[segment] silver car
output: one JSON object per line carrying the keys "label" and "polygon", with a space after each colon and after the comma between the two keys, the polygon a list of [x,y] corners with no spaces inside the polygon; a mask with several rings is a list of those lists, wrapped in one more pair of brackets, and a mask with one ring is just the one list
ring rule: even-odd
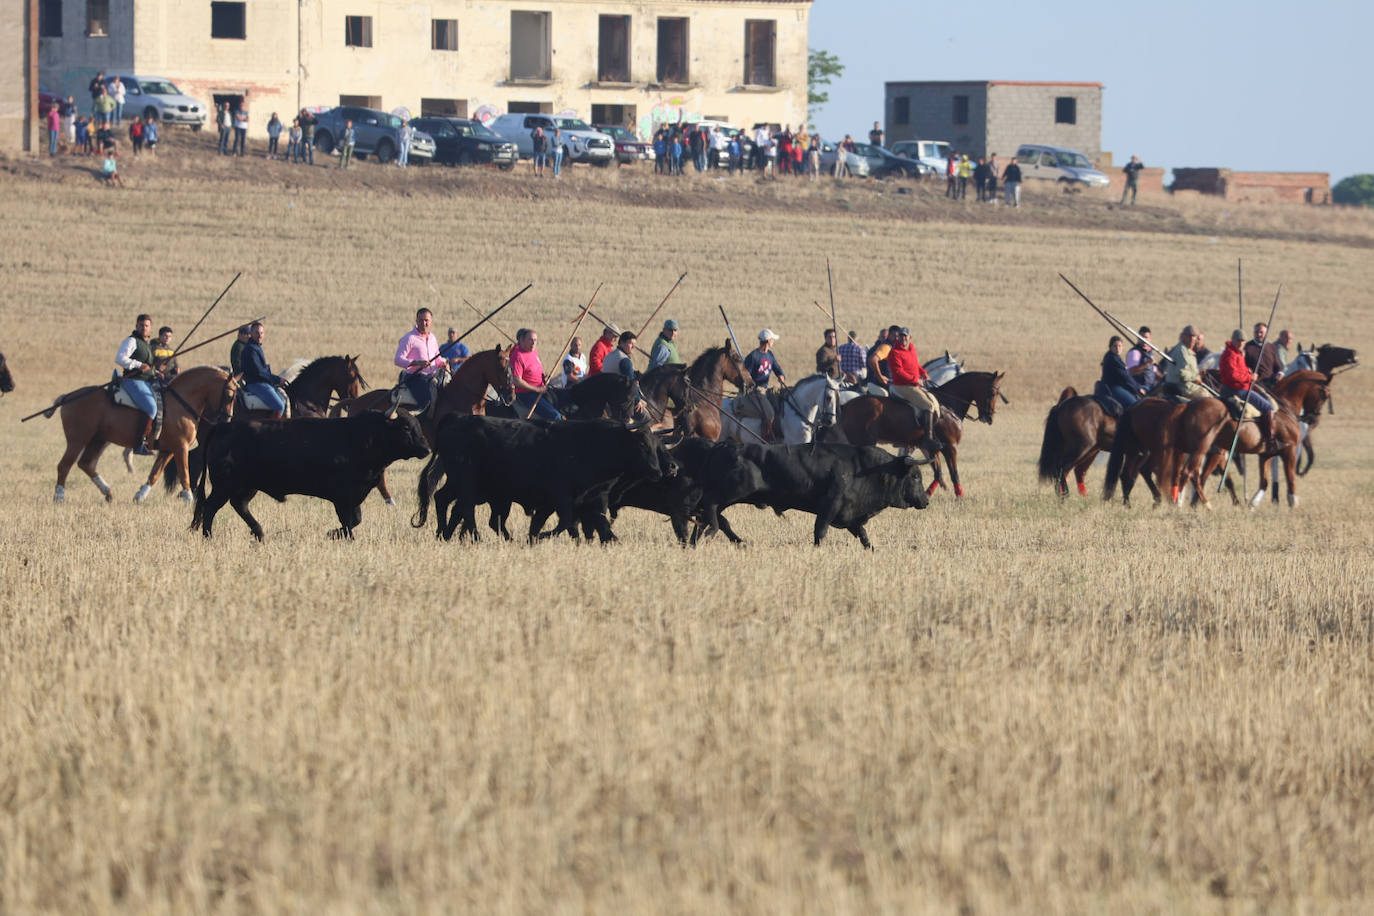
{"label": "silver car", "polygon": [[1071,149],[1038,145],[1021,145],[1016,155],[1024,180],[1035,179],[1057,181],[1066,191],[1077,191],[1086,188],[1106,188],[1110,183],[1109,177],[1097,170],[1083,153]]}
{"label": "silver car", "polygon": [[[153,116],[155,120],[165,124],[185,124],[198,131],[205,124],[207,116],[207,105],[182,93],[170,80],[160,77],[118,74],[125,88],[124,118]],[[107,87],[114,82],[115,76],[111,75],[105,79]]]}

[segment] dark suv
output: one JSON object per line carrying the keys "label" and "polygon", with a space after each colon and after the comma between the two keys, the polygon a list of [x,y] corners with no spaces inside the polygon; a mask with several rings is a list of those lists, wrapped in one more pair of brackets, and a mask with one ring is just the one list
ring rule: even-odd
{"label": "dark suv", "polygon": [[[314,141],[316,150],[324,155],[329,155],[340,145],[345,129],[345,122],[351,119],[355,132],[354,156],[361,158],[371,154],[382,164],[394,161],[399,149],[400,117],[383,111],[353,106],[339,106],[318,115]],[[414,133],[411,144],[409,158],[418,164],[426,163],[434,157],[435,145],[432,136],[417,129]]]}
{"label": "dark suv", "polygon": [[494,133],[479,121],[444,117],[420,117],[411,122],[415,128],[430,135],[435,143],[434,162],[452,165],[463,165],[495,163],[501,170],[510,171],[518,161],[519,156],[516,144]]}

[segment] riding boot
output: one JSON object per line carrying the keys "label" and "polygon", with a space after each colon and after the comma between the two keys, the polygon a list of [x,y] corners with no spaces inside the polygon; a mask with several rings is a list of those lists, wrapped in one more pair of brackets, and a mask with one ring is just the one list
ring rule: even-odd
{"label": "riding boot", "polygon": [[156,452],[156,444],[152,439],[152,433],[154,422],[154,418],[147,418],[140,433],[137,437],[138,444],[134,451],[134,454],[144,456],[151,455]]}
{"label": "riding boot", "polygon": [[925,411],[924,421],[926,430],[925,441],[927,449],[933,454],[937,452],[942,451],[945,446],[936,433],[935,426],[938,416],[934,411]]}
{"label": "riding boot", "polygon": [[1265,451],[1271,453],[1280,451],[1280,447],[1274,435],[1273,416],[1272,411],[1261,412],[1258,422]]}

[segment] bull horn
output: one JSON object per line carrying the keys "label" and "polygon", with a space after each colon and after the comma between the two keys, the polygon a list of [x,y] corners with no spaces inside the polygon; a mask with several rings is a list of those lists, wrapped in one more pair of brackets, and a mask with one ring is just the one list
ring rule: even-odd
{"label": "bull horn", "polygon": [[650,420],[646,418],[636,421],[632,421],[626,424],[628,429],[636,431],[642,429],[649,424]]}
{"label": "bull horn", "polygon": [[903,461],[909,466],[923,466],[928,465],[934,462],[934,457],[919,459],[911,455],[903,456]]}
{"label": "bull horn", "polygon": [[398,413],[398,407],[394,404],[391,409],[387,413],[385,418],[389,421],[395,419]]}

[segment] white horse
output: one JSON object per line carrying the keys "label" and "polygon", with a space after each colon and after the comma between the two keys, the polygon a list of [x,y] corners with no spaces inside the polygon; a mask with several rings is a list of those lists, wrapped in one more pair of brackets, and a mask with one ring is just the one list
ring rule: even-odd
{"label": "white horse", "polygon": [[930,360],[922,366],[929,375],[931,387],[940,387],[965,372],[964,365],[958,354],[951,354],[946,350],[943,355]]}
{"label": "white horse", "polygon": [[[806,377],[777,397],[777,424],[785,444],[804,444],[814,441],[817,430],[835,423],[841,405],[859,396],[860,392],[841,388],[838,380],[824,374],[818,373]],[[750,415],[757,410],[751,406],[746,408],[742,417],[737,403],[748,396],[741,393],[737,398],[723,399],[721,410],[731,418],[722,423],[721,439],[745,443],[758,443],[762,437],[762,419]]]}

